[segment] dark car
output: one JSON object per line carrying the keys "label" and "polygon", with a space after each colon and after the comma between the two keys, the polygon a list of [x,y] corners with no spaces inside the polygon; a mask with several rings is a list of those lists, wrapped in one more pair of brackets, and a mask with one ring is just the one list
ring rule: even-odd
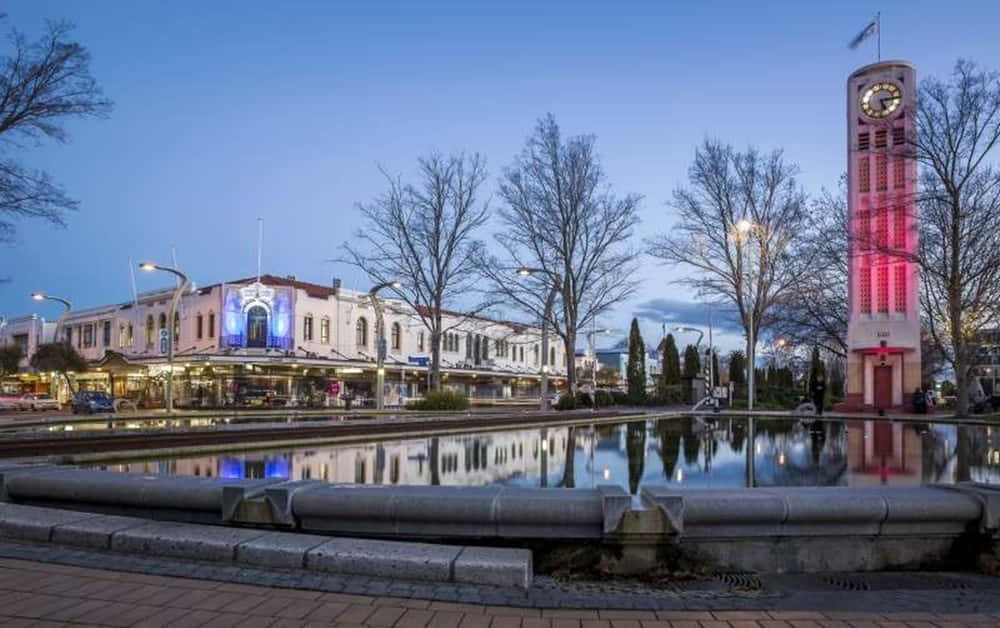
{"label": "dark car", "polygon": [[106,393],[101,391],[81,391],[74,396],[72,403],[72,410],[74,414],[83,413],[87,414],[98,413],[109,413],[114,412],[113,401],[111,397]]}

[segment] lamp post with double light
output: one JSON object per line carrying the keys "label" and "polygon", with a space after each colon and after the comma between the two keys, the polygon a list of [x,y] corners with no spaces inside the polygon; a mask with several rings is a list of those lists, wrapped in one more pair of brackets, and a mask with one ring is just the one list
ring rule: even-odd
{"label": "lamp post with double light", "polygon": [[377,295],[379,291],[385,288],[390,288],[398,291],[402,286],[401,282],[393,280],[381,283],[373,287],[367,295],[371,302],[376,316],[376,410],[384,410],[384,378],[385,374],[384,363],[387,351],[384,329],[384,313],[382,305]]}
{"label": "lamp post with double light", "polygon": [[173,410],[173,368],[175,337],[175,330],[179,334],[179,330],[175,324],[178,303],[181,296],[189,283],[188,277],[178,269],[150,262],[143,262],[138,265],[140,269],[148,272],[159,271],[165,272],[175,275],[179,281],[173,292],[169,306],[168,320],[169,330],[167,337],[167,348],[168,370],[165,395],[166,412],[170,414]]}
{"label": "lamp post with double light", "polygon": [[517,269],[517,274],[523,278],[535,274],[545,274],[550,280],[552,285],[547,296],[541,323],[541,354],[540,395],[540,410],[545,411],[549,409],[548,388],[548,322],[551,318],[555,297],[561,289],[561,283],[559,278],[540,268],[521,267]]}
{"label": "lamp post with double light", "polygon": [[39,292],[30,294],[32,299],[38,301],[48,300],[58,302],[64,306],[64,310],[56,324],[53,336],[53,342],[61,342],[60,332],[71,309],[71,302],[66,299],[56,296]]}
{"label": "lamp post with double light", "polygon": [[[749,291],[747,308],[748,322],[748,347],[747,366],[748,386],[747,409],[753,411],[755,392],[755,348],[756,340],[754,330],[754,310],[756,301],[753,297],[752,275],[749,262],[750,256],[748,247],[746,256],[747,262],[742,265],[741,273],[746,272],[746,281]],[[731,236],[741,249],[748,237],[758,226],[749,220],[744,218],[738,221]],[[740,284],[743,284],[743,277],[740,277]]]}

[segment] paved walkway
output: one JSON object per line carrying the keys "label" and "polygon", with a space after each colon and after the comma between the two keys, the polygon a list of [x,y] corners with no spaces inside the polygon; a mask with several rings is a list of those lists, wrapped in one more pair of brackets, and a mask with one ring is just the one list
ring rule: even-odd
{"label": "paved walkway", "polygon": [[0,625],[8,628],[70,626],[160,627],[237,626],[241,628],[313,626],[374,626],[400,628],[712,628],[941,628],[1000,625],[1000,614],[939,615],[934,613],[849,613],[801,611],[668,611],[535,609],[440,602],[415,599],[350,595],[302,590],[263,587],[206,580],[168,577],[11,559],[0,559]]}

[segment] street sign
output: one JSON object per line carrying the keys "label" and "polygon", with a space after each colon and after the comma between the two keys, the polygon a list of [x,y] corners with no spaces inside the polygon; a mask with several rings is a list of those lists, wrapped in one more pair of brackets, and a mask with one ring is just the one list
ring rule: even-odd
{"label": "street sign", "polygon": [[425,367],[429,366],[430,358],[426,356],[408,356],[408,363],[421,367]]}
{"label": "street sign", "polygon": [[159,330],[159,352],[162,354],[167,354],[169,349],[168,342],[169,344],[169,331],[165,328]]}

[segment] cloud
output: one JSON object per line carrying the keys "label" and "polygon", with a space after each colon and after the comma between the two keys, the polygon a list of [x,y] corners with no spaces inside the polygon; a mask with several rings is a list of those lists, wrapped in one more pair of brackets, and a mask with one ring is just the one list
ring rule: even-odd
{"label": "cloud", "polygon": [[[674,326],[690,326],[707,330],[709,319],[709,304],[663,298],[655,298],[638,304],[633,311],[633,315],[643,321],[647,321],[660,325],[664,323],[669,327]],[[742,334],[742,328],[738,321],[734,308],[730,305],[716,305],[711,306],[712,325],[716,333],[727,333]]]}

